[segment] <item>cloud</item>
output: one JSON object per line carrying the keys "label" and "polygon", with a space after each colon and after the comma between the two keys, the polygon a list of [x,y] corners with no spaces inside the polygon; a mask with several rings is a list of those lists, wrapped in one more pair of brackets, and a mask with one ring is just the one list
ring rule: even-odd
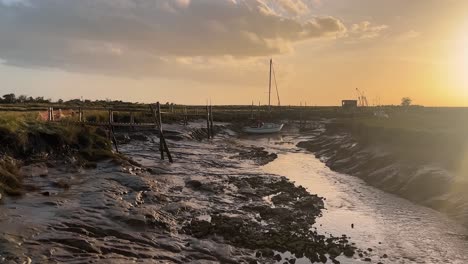
{"label": "cloud", "polygon": [[362,22],[355,24],[352,25],[349,34],[351,37],[359,39],[372,39],[376,38],[380,36],[382,32],[388,29],[388,25],[373,25],[371,22],[367,21],[362,21]]}
{"label": "cloud", "polygon": [[422,33],[417,31],[411,30],[406,32],[405,32],[397,36],[396,39],[397,42],[405,42],[410,40],[413,39],[420,37],[422,34]]}
{"label": "cloud", "polygon": [[23,67],[35,67],[56,68],[70,71],[93,72],[110,74],[155,75],[181,66],[174,66],[175,57],[217,57],[230,56],[236,58],[265,57],[290,51],[297,42],[310,39],[327,38],[341,35],[346,29],[342,22],[334,17],[312,17],[307,21],[301,21],[293,16],[281,15],[274,11],[273,7],[275,3],[296,14],[308,9],[301,0],[157,0],[82,0],[78,1],[58,0],[0,0],[3,5],[0,5],[0,57],[8,64]]}
{"label": "cloud", "polygon": [[275,0],[276,4],[285,11],[295,15],[302,15],[308,13],[310,10],[308,4],[306,3],[302,0]]}
{"label": "cloud", "polygon": [[30,5],[30,4],[29,0],[0,0],[0,5],[9,6],[16,6],[21,5],[26,6]]}

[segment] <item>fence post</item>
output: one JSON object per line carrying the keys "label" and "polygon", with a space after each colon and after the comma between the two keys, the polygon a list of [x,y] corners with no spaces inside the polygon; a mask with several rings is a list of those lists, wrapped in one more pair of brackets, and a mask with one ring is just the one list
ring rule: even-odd
{"label": "fence post", "polygon": [[211,138],[210,131],[211,133],[210,128],[210,116],[209,107],[210,106],[206,105],[206,114],[207,114],[206,116],[207,120],[206,118],[207,122],[207,138],[209,139]]}
{"label": "fence post", "polygon": [[113,113],[111,109],[109,109],[109,121],[108,119],[109,132],[110,136],[115,148],[117,153],[119,153],[118,144],[116,139],[115,134],[114,128],[112,124],[113,124]]}
{"label": "fence post", "polygon": [[159,130],[160,142],[159,146],[161,155],[161,159],[165,160],[164,159],[164,150],[167,154],[168,158],[171,163],[173,163],[172,155],[171,154],[168,147],[164,137],[162,126],[162,119],[160,103],[158,101],[156,105],[156,110],[150,105],[151,110],[152,110],[154,121],[156,125]]}
{"label": "fence post", "polygon": [[158,101],[156,104],[156,118],[155,123],[156,121],[159,131],[159,138],[160,136],[159,148],[162,161],[163,160],[165,159],[164,154],[163,140],[162,131],[162,124],[161,109],[160,104]]}
{"label": "fence post", "polygon": [[83,122],[83,111],[81,107],[79,107],[79,121],[80,123]]}
{"label": "fence post", "polygon": [[214,138],[214,127],[213,122],[214,124],[213,117],[213,108],[210,104],[210,130],[211,138]]}
{"label": "fence post", "polygon": [[135,129],[135,125],[134,127],[135,123],[135,118],[133,110],[131,113],[130,111],[130,121],[131,127],[134,132]]}

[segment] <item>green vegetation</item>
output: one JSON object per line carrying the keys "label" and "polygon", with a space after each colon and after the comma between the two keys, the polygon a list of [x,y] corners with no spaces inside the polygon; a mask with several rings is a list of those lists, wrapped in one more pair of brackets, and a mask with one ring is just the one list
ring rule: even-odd
{"label": "green vegetation", "polygon": [[20,194],[21,183],[21,179],[19,175],[17,166],[16,161],[10,158],[3,157],[5,158],[0,159],[0,195],[2,191],[10,195],[16,195]]}
{"label": "green vegetation", "polygon": [[58,124],[37,121],[37,113],[29,112],[25,113],[7,112],[0,112],[0,192],[4,192],[8,194],[18,194],[21,186],[21,179],[18,173],[18,163],[15,159],[23,161],[37,157],[46,152],[49,157],[58,158],[63,158],[69,156],[77,157],[79,162],[84,165],[99,160],[114,158],[116,157],[113,152],[105,130],[98,128],[73,124],[62,123]]}

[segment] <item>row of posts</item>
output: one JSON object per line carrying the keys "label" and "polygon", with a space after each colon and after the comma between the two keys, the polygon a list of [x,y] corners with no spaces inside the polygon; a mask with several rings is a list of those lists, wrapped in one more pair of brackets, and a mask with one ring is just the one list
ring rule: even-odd
{"label": "row of posts", "polygon": [[213,122],[214,124],[213,117],[213,108],[210,104],[210,106],[207,105],[206,107],[207,117],[206,122],[207,120],[207,135],[208,139],[214,138],[214,127]]}
{"label": "row of posts", "polygon": [[[48,110],[48,115],[47,120],[50,121],[55,121],[54,109],[53,107],[49,107]],[[83,117],[83,111],[81,107],[80,106],[78,114],[79,122],[83,122],[84,121],[83,119],[84,115]]]}

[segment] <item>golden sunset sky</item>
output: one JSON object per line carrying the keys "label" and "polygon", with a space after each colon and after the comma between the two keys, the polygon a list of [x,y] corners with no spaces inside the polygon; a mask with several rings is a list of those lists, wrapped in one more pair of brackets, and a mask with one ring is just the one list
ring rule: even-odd
{"label": "golden sunset sky", "polygon": [[283,105],[297,105],[305,101],[309,105],[339,105],[341,100],[356,98],[356,86],[365,92],[371,103],[398,104],[402,97],[411,97],[415,104],[430,106],[468,106],[468,0],[78,0],[0,0],[0,92],[68,99],[76,98],[113,99],[144,102],[165,101],[187,104],[203,104],[210,98],[214,104],[249,104],[253,101],[268,103],[268,59],[273,58]]}

